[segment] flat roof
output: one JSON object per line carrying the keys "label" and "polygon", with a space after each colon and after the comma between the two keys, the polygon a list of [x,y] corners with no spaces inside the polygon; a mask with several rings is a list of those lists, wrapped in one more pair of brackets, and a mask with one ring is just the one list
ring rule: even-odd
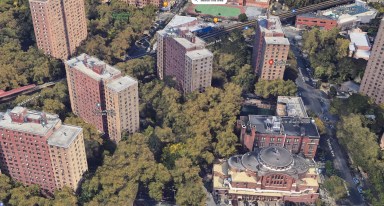
{"label": "flat roof", "polygon": [[370,45],[368,37],[366,33],[364,32],[351,32],[349,35],[351,42],[355,44],[357,46],[365,46],[370,47]]}
{"label": "flat roof", "polygon": [[311,13],[306,13],[298,15],[298,17],[314,18],[319,19],[331,20],[335,20],[336,19],[330,16],[318,15],[320,14],[309,12]]}
{"label": "flat roof", "polygon": [[113,90],[117,92],[119,92],[133,85],[139,83],[135,79],[129,76],[123,76],[125,77],[120,77],[108,83],[107,86],[108,88]]}
{"label": "flat roof", "polygon": [[[36,117],[45,114],[47,118],[47,120],[46,124],[42,124],[31,122],[26,122],[22,123],[12,122],[11,115],[10,117],[11,110],[8,110],[8,111],[0,113],[0,128],[8,129],[9,130],[21,132],[30,134],[42,136],[46,136],[48,132],[54,128],[61,121],[58,116],[58,115],[46,113],[39,111],[31,110],[27,110],[26,117],[27,118],[31,117],[32,119],[36,119]],[[14,113],[20,112],[23,108],[24,107],[16,107],[11,111]]]}
{"label": "flat roof", "polygon": [[277,101],[277,103],[282,103],[286,105],[286,108],[287,116],[307,117],[308,117],[304,104],[301,97],[283,96],[278,96]]}
{"label": "flat roof", "polygon": [[281,22],[279,17],[269,15],[271,16],[259,16],[258,19],[258,23],[261,30],[266,33],[279,33],[284,34],[284,33]]}
{"label": "flat roof", "polygon": [[192,49],[196,47],[203,47],[205,46],[205,42],[201,39],[198,37],[193,37],[195,38],[195,42],[194,43],[185,38],[177,37],[173,39],[178,42],[181,45],[187,49]]}
{"label": "flat roof", "polygon": [[264,37],[266,44],[284,45],[290,45],[289,40],[287,38],[283,37]]}
{"label": "flat roof", "polygon": [[300,136],[304,135],[313,138],[320,138],[317,128],[312,118],[293,117],[285,116],[284,117],[263,115],[249,115],[240,118],[246,126],[252,126],[256,127],[257,133],[266,134],[286,135],[293,136]]}
{"label": "flat roof", "polygon": [[[72,68],[76,69],[90,77],[96,80],[107,79],[108,79],[114,76],[121,74],[121,71],[109,65],[95,57],[88,55],[84,53],[82,54],[67,61],[66,60],[66,64]],[[105,69],[104,69],[103,73],[99,74],[95,72],[87,66],[93,66],[94,65],[105,65]],[[87,62],[87,65],[85,63],[85,58]]]}
{"label": "flat roof", "polygon": [[59,129],[58,129],[49,137],[47,141],[49,145],[65,148],[68,148],[76,138],[83,130],[82,128],[74,126],[65,125],[61,125]]}
{"label": "flat roof", "polygon": [[197,18],[195,17],[191,17],[185,16],[175,15],[171,20],[165,27],[164,29],[167,29],[171,27],[176,27],[184,25],[197,20]]}
{"label": "flat roof", "polygon": [[211,53],[208,49],[197,49],[199,50],[195,50],[186,52],[186,57],[187,55],[190,59],[194,60],[195,59],[199,59],[207,57],[213,57],[212,51]]}

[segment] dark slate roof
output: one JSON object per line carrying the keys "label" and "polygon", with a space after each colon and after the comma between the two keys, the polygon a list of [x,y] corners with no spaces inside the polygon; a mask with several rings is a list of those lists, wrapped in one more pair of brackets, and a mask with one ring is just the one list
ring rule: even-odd
{"label": "dark slate roof", "polygon": [[316,126],[312,118],[293,117],[287,116],[281,117],[277,116],[257,115],[250,115],[247,117],[241,117],[242,124],[246,125],[248,129],[255,127],[257,133],[266,134],[279,134],[293,136],[306,136],[314,138],[318,138],[320,137]]}

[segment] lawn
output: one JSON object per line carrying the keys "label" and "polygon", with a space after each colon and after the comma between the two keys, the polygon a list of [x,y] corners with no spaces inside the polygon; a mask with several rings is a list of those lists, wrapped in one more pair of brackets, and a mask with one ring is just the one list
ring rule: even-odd
{"label": "lawn", "polygon": [[195,8],[195,9],[203,14],[206,14],[214,16],[233,17],[237,17],[241,12],[239,8],[235,8],[231,7],[214,5],[197,5]]}

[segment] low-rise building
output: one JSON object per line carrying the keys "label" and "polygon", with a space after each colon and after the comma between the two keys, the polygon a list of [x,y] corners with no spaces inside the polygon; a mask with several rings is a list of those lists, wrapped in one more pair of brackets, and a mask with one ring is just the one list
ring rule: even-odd
{"label": "low-rise building", "polygon": [[352,57],[358,59],[362,58],[363,59],[368,60],[371,52],[371,46],[367,33],[362,31],[361,29],[355,29],[349,33],[350,42],[349,47],[349,57]]}
{"label": "low-rise building", "polygon": [[237,123],[237,126],[240,130],[240,142],[244,148],[250,151],[260,148],[271,146],[276,146],[283,147],[295,154],[301,153],[308,158],[312,158],[315,156],[319,142],[320,136],[314,121],[312,118],[304,117],[291,117],[287,116],[283,117],[278,116],[256,115],[249,115],[247,116],[241,116]]}
{"label": "low-rise building", "polygon": [[336,26],[342,30],[346,30],[355,28],[361,24],[366,24],[376,17],[377,13],[375,9],[369,7],[366,3],[362,1],[356,0],[355,3],[331,8],[327,10],[321,11],[316,12],[318,13],[310,13],[298,15],[296,22],[296,26],[299,28],[303,28],[317,26],[328,30],[336,27]]}
{"label": "low-rise building", "polygon": [[332,18],[327,16],[317,15],[314,13],[306,13],[304,14],[298,15],[296,19],[296,27],[300,29],[305,29],[317,26],[318,27],[321,29],[330,30],[337,27],[337,22],[336,20]]}
{"label": "low-rise building", "polygon": [[278,96],[277,101],[276,112],[277,116],[286,116],[297,117],[301,117],[305,118],[308,117],[304,104],[301,97],[289,96]]}
{"label": "low-rise building", "polygon": [[243,155],[235,155],[231,157],[226,161],[214,164],[213,169],[213,194],[223,201],[228,200],[235,204],[242,201],[246,201],[250,203],[257,203],[261,202],[265,203],[284,204],[285,202],[306,203],[313,203],[319,198],[318,190],[319,186],[318,181],[319,178],[313,163],[309,160],[290,152],[286,149],[276,146],[270,146],[250,152]]}

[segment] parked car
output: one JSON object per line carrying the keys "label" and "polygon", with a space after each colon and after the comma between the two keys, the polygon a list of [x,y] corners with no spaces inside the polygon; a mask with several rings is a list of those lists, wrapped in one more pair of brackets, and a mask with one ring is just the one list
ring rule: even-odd
{"label": "parked car", "polygon": [[364,193],[363,192],[363,191],[362,187],[358,186],[357,189],[360,194]]}
{"label": "parked car", "polygon": [[354,177],[353,180],[353,181],[355,184],[359,184],[359,182],[358,178]]}

